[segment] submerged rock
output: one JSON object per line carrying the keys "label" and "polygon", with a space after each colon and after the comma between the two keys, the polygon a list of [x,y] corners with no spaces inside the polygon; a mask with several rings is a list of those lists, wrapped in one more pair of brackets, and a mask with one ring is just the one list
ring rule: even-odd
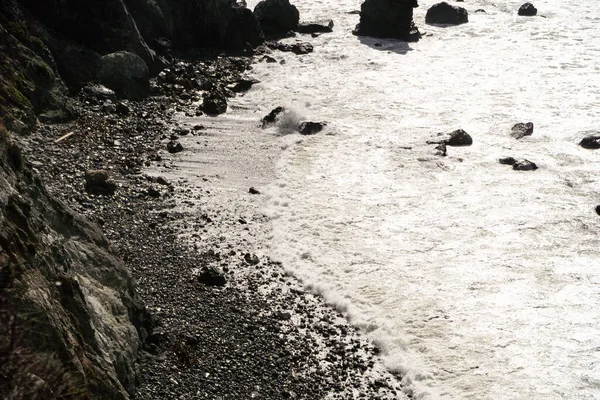
{"label": "submerged rock", "polygon": [[279,35],[295,29],[298,25],[299,21],[299,13],[297,9],[294,5],[290,4],[289,0],[262,0],[254,7],[254,14],[259,22],[262,29],[266,34]]}
{"label": "submerged rock", "polygon": [[367,0],[361,5],[360,18],[359,23],[353,32],[356,35],[386,38],[394,38],[409,41],[416,41],[420,38],[420,34],[413,21],[413,8],[418,6],[417,0]]}
{"label": "submerged rock", "polygon": [[466,23],[468,22],[468,13],[465,8],[453,6],[445,2],[441,2],[432,6],[427,10],[425,21],[429,24],[449,24],[456,25]]}
{"label": "submerged rock", "polygon": [[528,122],[526,123],[518,123],[514,125],[511,129],[511,136],[516,139],[520,139],[526,136],[531,136],[533,132],[534,128],[534,126],[532,122]]}
{"label": "submerged rock", "polygon": [[518,15],[523,16],[533,16],[537,15],[537,10],[533,4],[531,3],[525,3],[519,8],[518,13]]}
{"label": "submerged rock", "polygon": [[99,78],[102,84],[111,89],[120,97],[132,100],[139,100],[148,96],[150,88],[149,76],[150,72],[145,62],[138,56],[132,53],[122,51],[103,56],[101,59],[101,66],[99,74]]}
{"label": "submerged rock", "polygon": [[273,124],[278,120],[280,116],[285,110],[282,106],[278,106],[269,113],[269,114],[262,118],[261,123],[262,121],[262,128],[265,128]]}
{"label": "submerged rock", "polygon": [[511,157],[503,157],[498,160],[500,164],[507,165],[514,165],[517,161],[515,158]]}
{"label": "submerged rock", "polygon": [[589,135],[582,139],[579,145],[584,148],[589,149],[600,149],[600,135],[596,134],[592,135]]}
{"label": "submerged rock", "polygon": [[320,132],[324,129],[325,123],[318,122],[314,122],[306,121],[307,122],[302,122],[298,127],[299,134],[300,133],[304,135],[312,135]]}
{"label": "submerged rock", "polygon": [[456,130],[450,133],[448,138],[444,141],[446,145],[451,146],[467,146],[471,145],[473,141],[471,136],[468,133],[461,129]]}
{"label": "submerged rock", "polygon": [[514,170],[523,171],[533,171],[538,169],[537,165],[535,163],[525,159],[520,159],[522,160],[515,160],[517,161],[513,164],[513,168]]}

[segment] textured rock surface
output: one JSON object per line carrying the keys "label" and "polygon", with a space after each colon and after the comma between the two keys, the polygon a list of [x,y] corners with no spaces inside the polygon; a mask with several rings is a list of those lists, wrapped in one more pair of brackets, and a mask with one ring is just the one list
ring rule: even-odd
{"label": "textured rock surface", "polygon": [[254,14],[258,20],[263,31],[268,34],[283,34],[296,28],[299,22],[299,13],[297,9],[294,5],[290,4],[289,0],[263,0],[258,3],[254,10]]}
{"label": "textured rock surface", "polygon": [[533,16],[537,15],[537,8],[531,3],[525,3],[519,8],[518,13],[518,15],[523,16]]}
{"label": "textured rock surface", "polygon": [[99,73],[99,78],[101,83],[113,91],[120,97],[133,100],[138,100],[146,97],[149,93],[150,88],[149,77],[149,70],[144,60],[132,53],[122,51],[103,56],[101,59],[101,67]]}
{"label": "textured rock surface", "polygon": [[360,20],[353,33],[358,35],[388,38],[395,38],[408,41],[415,41],[419,39],[420,35],[413,22],[413,9],[419,5],[416,0],[367,0],[361,5]]}
{"label": "textured rock surface", "polygon": [[429,8],[426,14],[426,23],[435,24],[449,24],[456,25],[466,23],[468,22],[468,13],[465,8],[453,6],[445,2],[436,4]]}
{"label": "textured rock surface", "polygon": [[110,248],[105,238],[97,227],[79,217],[61,203],[48,194],[40,180],[35,176],[8,134],[3,129],[0,136],[0,281],[0,377],[0,398],[51,398],[68,397],[76,393],[79,398],[126,398],[133,392],[138,376],[135,361],[141,339],[131,321],[141,321],[144,311],[135,295],[131,279],[126,269]]}

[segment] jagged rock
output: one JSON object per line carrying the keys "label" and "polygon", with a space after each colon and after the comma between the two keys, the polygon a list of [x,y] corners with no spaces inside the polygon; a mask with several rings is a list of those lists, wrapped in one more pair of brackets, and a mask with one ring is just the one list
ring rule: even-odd
{"label": "jagged rock", "polygon": [[144,60],[132,53],[122,51],[103,56],[101,60],[101,68],[99,74],[99,78],[102,84],[113,90],[120,97],[132,100],[138,100],[148,96],[150,87],[149,80],[149,70]]}
{"label": "jagged rock", "polygon": [[513,168],[514,170],[523,171],[533,171],[538,169],[537,165],[534,163],[530,161],[525,159],[520,159],[522,160],[515,160],[517,161],[513,164]]}
{"label": "jagged rock", "polygon": [[307,135],[312,135],[317,133],[323,130],[325,124],[320,122],[314,122],[306,121],[308,122],[303,122],[298,126],[298,130],[300,134]]}
{"label": "jagged rock", "polygon": [[468,133],[461,129],[456,130],[450,133],[448,138],[444,140],[445,144],[448,146],[467,146],[471,145],[473,141],[471,136]]}
{"label": "jagged rock", "polygon": [[180,142],[179,142],[175,140],[172,140],[167,143],[167,149],[169,153],[177,153],[183,151],[184,148],[183,147]]}
{"label": "jagged rock", "polygon": [[273,124],[277,121],[279,117],[285,110],[282,106],[278,106],[269,113],[269,114],[262,118],[261,123],[262,121],[262,128],[265,128]]}
{"label": "jagged rock", "polygon": [[333,31],[334,24],[332,20],[325,20],[327,21],[304,22],[300,23],[295,29],[297,32],[302,33],[308,34],[317,33],[329,33]]}
{"label": "jagged rock", "polygon": [[224,94],[214,91],[204,95],[202,106],[202,111],[208,114],[213,115],[218,115],[226,112],[227,108],[227,100]]}
{"label": "jagged rock", "polygon": [[298,26],[299,18],[299,13],[297,9],[294,5],[290,4],[289,0],[262,0],[254,7],[254,14],[259,22],[264,33],[275,35],[283,34],[294,29]]}
{"label": "jagged rock", "polygon": [[356,35],[386,38],[395,38],[408,41],[416,41],[420,38],[420,34],[413,22],[413,8],[418,7],[417,0],[367,0],[361,5],[360,20],[353,33]]}
{"label": "jagged rock", "polygon": [[511,129],[511,136],[516,139],[520,139],[526,136],[530,136],[533,134],[534,126],[532,122],[529,122],[525,123],[518,123],[514,125]]}
{"label": "jagged rock", "polygon": [[305,42],[301,42],[303,43],[296,43],[292,44],[291,49],[291,50],[294,54],[299,55],[307,54],[313,52],[313,48],[312,44]]}
{"label": "jagged rock", "polygon": [[441,2],[430,7],[427,12],[425,20],[427,24],[449,24],[456,25],[466,23],[468,22],[468,14],[467,10],[461,7],[455,7],[445,2]]}
{"label": "jagged rock", "polygon": [[519,8],[518,12],[518,15],[523,16],[533,16],[537,15],[537,10],[532,3],[525,3]]}
{"label": "jagged rock", "polygon": [[594,135],[589,135],[582,139],[579,145],[584,148],[589,149],[600,149],[600,135],[596,134],[592,134]]}
{"label": "jagged rock", "polygon": [[224,286],[227,281],[223,273],[218,269],[214,267],[210,266],[203,267],[198,275],[198,281],[208,286]]}
{"label": "jagged rock", "polygon": [[107,171],[103,170],[88,170],[85,174],[85,188],[88,193],[95,194],[109,195],[114,193],[117,187],[116,183],[110,177]]}

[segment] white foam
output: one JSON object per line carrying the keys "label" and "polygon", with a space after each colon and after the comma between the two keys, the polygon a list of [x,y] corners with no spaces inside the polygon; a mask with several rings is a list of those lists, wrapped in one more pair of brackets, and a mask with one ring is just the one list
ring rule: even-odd
{"label": "white foam", "polygon": [[[598,153],[577,146],[584,131],[593,131],[600,122],[600,78],[600,19],[594,16],[592,1],[536,1],[541,17],[527,18],[515,16],[522,1],[477,1],[458,4],[470,10],[469,24],[444,28],[424,25],[424,13],[435,1],[421,1],[414,20],[430,35],[411,45],[387,40],[358,38],[349,34],[359,17],[345,12],[360,8],[360,1],[307,0],[296,4],[304,19],[334,18],[334,32],[310,39],[316,50],[310,55],[277,54],[286,64],[257,64],[253,72],[263,83],[245,98],[266,109],[290,103],[306,119],[327,121],[335,135],[317,135],[300,139],[297,134],[280,138],[285,151],[277,166],[279,180],[269,188],[270,202],[267,211],[274,223],[272,250],[288,270],[339,309],[383,349],[387,366],[404,375],[405,390],[416,398],[481,399],[593,399],[600,393],[600,279],[598,249],[599,218],[594,213],[600,187]],[[475,138],[472,147],[448,149],[448,158],[436,157],[425,139],[462,127]],[[539,164],[536,172],[516,172],[496,161],[502,156],[525,157]],[[534,135],[517,142],[509,134],[512,123],[534,121]],[[472,10],[486,8],[487,14],[472,14]]]}

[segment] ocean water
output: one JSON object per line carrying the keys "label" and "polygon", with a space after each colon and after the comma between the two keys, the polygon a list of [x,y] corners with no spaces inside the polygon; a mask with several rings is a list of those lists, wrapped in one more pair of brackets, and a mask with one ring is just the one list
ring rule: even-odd
{"label": "ocean water", "polygon": [[[309,137],[270,128],[283,147],[275,181],[267,190],[265,212],[273,221],[271,252],[289,270],[341,311],[381,347],[385,365],[403,377],[404,390],[418,399],[600,399],[600,218],[593,210],[600,201],[600,152],[578,147],[579,139],[600,126],[600,10],[592,0],[537,0],[538,18],[517,17],[522,0],[471,0],[456,4],[468,9],[470,23],[449,28],[425,25],[425,11],[437,1],[421,0],[414,19],[425,36],[417,43],[357,37],[350,33],[360,17],[347,12],[360,9],[360,0],[295,0],[303,20],[332,18],[335,32],[314,38],[298,35],[316,46],[312,55],[274,54],[282,64],[257,63],[251,74],[262,81],[234,105],[256,109],[258,119],[280,104],[292,110],[289,120],[327,121],[326,131]],[[462,128],[475,140],[471,147],[448,148],[448,157],[437,157],[426,139]],[[519,172],[497,162],[503,156],[527,158],[540,166],[536,172]],[[517,122],[534,122],[534,135],[518,141],[510,137],[510,127]]]}

